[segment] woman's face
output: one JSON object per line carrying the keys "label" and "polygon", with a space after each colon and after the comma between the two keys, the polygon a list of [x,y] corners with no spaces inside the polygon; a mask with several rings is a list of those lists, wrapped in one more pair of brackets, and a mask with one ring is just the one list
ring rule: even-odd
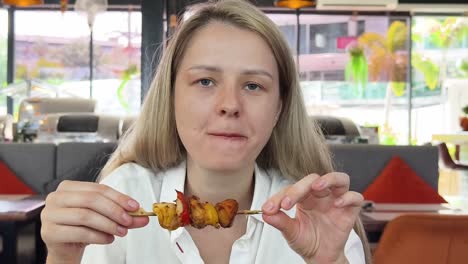
{"label": "woman's face", "polygon": [[176,75],[175,86],[175,116],[178,133],[187,151],[188,158],[193,160],[197,165],[206,169],[226,171],[232,171],[251,166],[268,140],[281,110],[281,103],[279,93],[279,81],[277,65],[273,54],[267,43],[255,33],[231,25],[218,22],[213,22],[197,31],[190,40]]}

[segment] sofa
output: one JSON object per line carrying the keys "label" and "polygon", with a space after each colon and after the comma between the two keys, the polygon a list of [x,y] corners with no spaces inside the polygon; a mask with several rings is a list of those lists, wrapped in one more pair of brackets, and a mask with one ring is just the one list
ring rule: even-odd
{"label": "sofa", "polygon": [[[39,194],[46,194],[54,190],[62,180],[72,180],[93,181],[106,161],[108,157],[116,147],[116,143],[94,143],[68,142],[59,144],[47,143],[0,143],[0,161],[4,162],[17,177],[34,191]],[[0,184],[2,182],[0,174]]]}
{"label": "sofa", "polygon": [[438,190],[438,183],[439,177],[438,164],[439,156],[437,146],[395,146],[379,145],[357,144],[338,144],[336,145],[330,145],[330,148],[334,164],[337,171],[345,172],[350,175],[350,188],[355,191],[362,192],[368,187],[379,174],[392,157],[398,156],[404,160],[414,171],[418,175],[435,190]]}
{"label": "sofa", "polygon": [[[109,156],[116,147],[116,143],[94,143],[68,142],[59,144],[47,143],[0,143],[0,158],[15,174],[18,178],[29,186],[37,193],[46,194],[54,190],[61,181],[68,179],[72,180],[93,181],[96,177]],[[351,179],[351,189],[362,193],[385,166],[393,156],[399,156],[426,182],[437,191],[438,185],[438,149],[434,146],[393,146],[358,144],[337,144],[330,147],[336,170],[348,173]],[[2,180],[0,174],[0,185]]]}

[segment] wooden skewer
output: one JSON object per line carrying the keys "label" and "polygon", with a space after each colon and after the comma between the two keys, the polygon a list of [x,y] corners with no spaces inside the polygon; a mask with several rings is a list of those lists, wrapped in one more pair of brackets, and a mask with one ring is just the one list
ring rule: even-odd
{"label": "wooden skewer", "polygon": [[264,213],[260,210],[241,210],[236,213],[238,214],[252,215],[255,214],[260,214]]}
{"label": "wooden skewer", "polygon": [[[132,216],[155,216],[157,215],[153,212],[150,212],[146,211],[142,208],[137,209],[139,210],[133,212],[129,212],[129,215]],[[237,212],[237,214],[250,215],[258,214],[262,214],[262,211],[260,210],[241,210]]]}
{"label": "wooden skewer", "polygon": [[129,215],[132,216],[155,216],[157,215],[153,212],[148,212],[143,209],[144,208],[139,208],[138,210],[133,212],[129,212]]}

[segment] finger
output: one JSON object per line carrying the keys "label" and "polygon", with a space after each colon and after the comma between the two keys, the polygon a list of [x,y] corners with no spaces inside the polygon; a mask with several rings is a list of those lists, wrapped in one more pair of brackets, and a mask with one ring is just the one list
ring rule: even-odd
{"label": "finger", "polygon": [[331,189],[334,195],[341,195],[349,191],[349,187],[350,183],[349,177],[347,174],[339,172],[333,172],[324,175],[319,178],[316,179],[312,186],[313,190],[319,191],[324,190],[328,188]]}
{"label": "finger", "polygon": [[41,237],[49,243],[74,243],[97,244],[111,244],[114,240],[114,236],[106,233],[91,229],[91,228],[80,226],[70,226],[50,224],[48,225],[43,225],[41,229]]}
{"label": "finger", "polygon": [[121,207],[128,211],[133,211],[137,210],[140,206],[137,201],[126,195],[121,193],[106,185],[102,184],[87,182],[66,181],[61,182],[57,189],[59,191],[68,191],[77,192],[81,191],[96,192],[100,193],[103,195],[119,204]]}
{"label": "finger", "polygon": [[284,196],[288,190],[291,186],[287,186],[272,196],[264,203],[262,207],[262,211],[264,214],[268,214],[270,215],[275,214],[279,211],[281,202],[283,200]]}
{"label": "finger", "polygon": [[[285,194],[281,202],[281,208],[288,210],[292,208],[295,204],[302,201],[307,198],[311,195],[311,187],[314,181],[321,177],[317,174],[310,174],[305,177],[291,186],[290,187]],[[316,194],[319,197],[327,195],[326,190],[322,189]]]}
{"label": "finger", "polygon": [[52,222],[59,225],[70,226],[81,226],[88,227],[95,230],[112,235],[117,235],[122,237],[127,234],[127,228],[116,223],[108,218],[89,209],[81,208],[59,208],[54,210],[50,210],[48,214],[44,215],[43,220]]}
{"label": "finger", "polygon": [[128,226],[128,229],[132,229],[139,228],[146,226],[149,222],[149,217],[145,216],[140,216],[138,217],[133,217],[132,216],[133,220],[132,224]]}
{"label": "finger", "polygon": [[132,224],[132,217],[129,216],[127,211],[122,208],[119,204],[97,192],[90,191],[72,192],[57,191],[48,195],[49,204],[56,207],[77,208],[87,208],[92,210],[98,213],[103,215],[121,225],[128,226]]}
{"label": "finger", "polygon": [[292,242],[296,240],[299,234],[299,230],[298,226],[295,222],[295,220],[291,218],[286,214],[282,211],[280,211],[274,215],[270,215],[262,214],[263,220],[277,229],[282,232],[283,235],[287,241]]}
{"label": "finger", "polygon": [[344,194],[340,197],[335,200],[334,205],[341,208],[344,207],[349,207],[349,206],[362,208],[361,207],[364,201],[362,194],[356,192],[350,191]]}

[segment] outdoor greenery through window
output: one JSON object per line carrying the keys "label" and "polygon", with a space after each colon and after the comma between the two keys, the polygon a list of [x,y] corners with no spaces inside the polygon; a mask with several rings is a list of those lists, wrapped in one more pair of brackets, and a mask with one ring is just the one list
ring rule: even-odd
{"label": "outdoor greenery through window", "polygon": [[[460,96],[462,83],[467,81],[468,50],[467,17],[436,17],[414,16],[411,25],[409,16],[341,15],[300,14],[300,46],[296,46],[297,15],[269,14],[270,18],[279,26],[290,45],[295,56],[299,48],[299,67],[302,89],[307,109],[310,115],[327,115],[347,117],[362,127],[375,127],[379,129],[379,139],[381,144],[421,144],[431,141],[431,134],[456,131],[458,126],[455,110],[447,111],[449,97],[452,96],[450,107],[460,112],[461,106],[452,106],[458,102],[456,95]],[[412,118],[410,131],[409,117],[411,113]],[[410,56],[410,44],[413,51]],[[468,91],[463,95],[468,96]]]}
{"label": "outdoor greenery through window", "polygon": [[[378,127],[380,131],[380,142],[388,144],[406,144],[408,136],[408,97],[409,33],[409,17],[381,16],[300,14],[300,27],[299,68],[303,93],[308,113],[314,115],[335,115],[349,118],[359,125],[364,126]],[[296,54],[296,15],[270,15],[284,33],[292,49]]]}
{"label": "outdoor greenery through window", "polygon": [[412,66],[413,111],[412,130],[414,139],[419,143],[429,142],[431,135],[437,133],[448,133],[460,130],[459,117],[462,113],[462,109],[465,105],[468,94],[467,84],[468,80],[468,18],[464,17],[442,16],[414,16],[412,28]]}
{"label": "outdoor greenery through window", "polygon": [[[63,13],[59,11],[31,11],[17,10],[15,16],[15,83],[21,83],[27,81],[33,81],[39,84],[30,89],[26,89],[14,99],[17,103],[23,97],[32,95],[43,96],[78,97],[89,98],[90,94],[90,55],[90,31],[86,17],[76,12],[70,11]],[[140,107],[140,58],[141,36],[141,12],[130,11],[110,11],[97,15],[93,30],[93,70],[92,97],[97,100],[97,112],[113,114],[137,114]]]}

